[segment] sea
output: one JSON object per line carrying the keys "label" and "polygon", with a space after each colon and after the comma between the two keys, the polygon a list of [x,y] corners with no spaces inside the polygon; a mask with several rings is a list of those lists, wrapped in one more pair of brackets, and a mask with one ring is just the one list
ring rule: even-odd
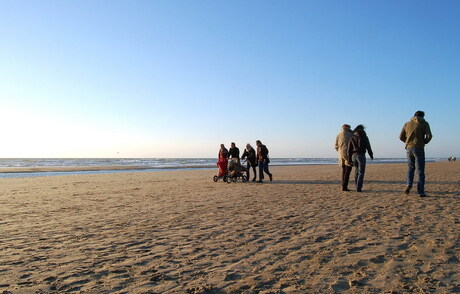
{"label": "sea", "polygon": [[[107,170],[89,171],[39,172],[29,172],[25,173],[17,172],[0,172],[0,178],[25,177],[83,174],[114,173],[139,172],[173,170],[206,169],[216,168],[216,158],[0,158],[0,168],[41,168],[64,167],[107,167]],[[337,164],[337,158],[270,158],[270,165],[277,166],[326,165]],[[367,161],[371,164],[398,163],[406,162],[406,158],[381,158]],[[119,170],[109,170],[114,166],[120,166],[133,167],[133,169]],[[430,162],[439,161],[445,161],[445,159],[435,158],[426,159]]]}

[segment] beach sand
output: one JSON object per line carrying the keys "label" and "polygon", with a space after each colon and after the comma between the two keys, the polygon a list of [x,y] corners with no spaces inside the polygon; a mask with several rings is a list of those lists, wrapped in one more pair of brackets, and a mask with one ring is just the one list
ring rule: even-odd
{"label": "beach sand", "polygon": [[427,198],[419,198],[416,193],[404,195],[406,164],[380,164],[368,165],[363,193],[340,191],[341,169],[337,166],[272,167],[275,182],[262,184],[250,183],[213,183],[212,178],[216,170],[172,171],[0,179],[0,293],[274,293],[431,293],[460,293],[460,163],[428,163],[427,168]]}

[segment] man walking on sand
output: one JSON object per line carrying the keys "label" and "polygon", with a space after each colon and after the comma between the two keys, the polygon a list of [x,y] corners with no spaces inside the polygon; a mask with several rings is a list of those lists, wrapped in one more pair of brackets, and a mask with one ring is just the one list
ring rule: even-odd
{"label": "man walking on sand", "polygon": [[268,148],[264,145],[262,144],[260,140],[256,140],[257,150],[257,157],[259,168],[259,183],[262,183],[264,178],[264,172],[268,174],[270,181],[274,180],[273,179],[272,175],[269,171],[269,166],[268,166],[270,161],[268,157],[268,152],[269,154]]}
{"label": "man walking on sand", "polygon": [[408,165],[407,178],[405,194],[409,194],[413,185],[415,169],[417,169],[418,175],[417,191],[420,197],[426,197],[424,186],[425,186],[425,154],[424,147],[432,140],[432,135],[429,124],[424,118],[425,114],[423,111],[417,111],[412,119],[404,125],[399,137],[401,141],[405,143],[405,147],[407,155]]}
{"label": "man walking on sand", "polygon": [[352,130],[350,125],[344,124],[340,133],[336,136],[335,149],[338,153],[338,163],[342,168],[342,191],[349,191],[348,186],[350,176],[352,168],[351,164],[347,161],[348,151],[348,146],[350,139],[354,134]]}

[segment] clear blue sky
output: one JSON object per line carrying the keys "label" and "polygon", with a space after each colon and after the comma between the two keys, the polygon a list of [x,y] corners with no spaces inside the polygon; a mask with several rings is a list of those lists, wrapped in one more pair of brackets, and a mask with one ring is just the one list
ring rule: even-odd
{"label": "clear blue sky", "polygon": [[428,157],[460,156],[459,112],[460,108],[460,1],[135,1],[92,0],[88,1],[29,1],[5,0],[0,2],[0,119],[2,129],[0,157],[215,157],[220,143],[236,142],[241,147],[258,139],[267,144],[273,157],[335,157],[333,144],[342,124],[365,124],[376,157],[404,157],[404,145],[397,139],[402,126],[418,110],[424,110],[435,137],[426,150]]}

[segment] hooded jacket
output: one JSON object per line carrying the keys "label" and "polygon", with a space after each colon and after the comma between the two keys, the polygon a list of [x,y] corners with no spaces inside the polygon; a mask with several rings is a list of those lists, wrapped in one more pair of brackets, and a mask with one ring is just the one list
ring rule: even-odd
{"label": "hooded jacket", "polygon": [[337,135],[336,139],[335,146],[336,151],[338,151],[338,164],[341,166],[348,165],[347,157],[348,155],[348,145],[351,138],[354,135],[351,129],[347,128],[345,128]]}
{"label": "hooded jacket", "polygon": [[425,144],[429,143],[433,137],[428,122],[424,118],[415,116],[408,122],[404,125],[400,134],[400,140],[406,144],[405,147],[406,149],[415,147],[418,148],[424,148]]}

